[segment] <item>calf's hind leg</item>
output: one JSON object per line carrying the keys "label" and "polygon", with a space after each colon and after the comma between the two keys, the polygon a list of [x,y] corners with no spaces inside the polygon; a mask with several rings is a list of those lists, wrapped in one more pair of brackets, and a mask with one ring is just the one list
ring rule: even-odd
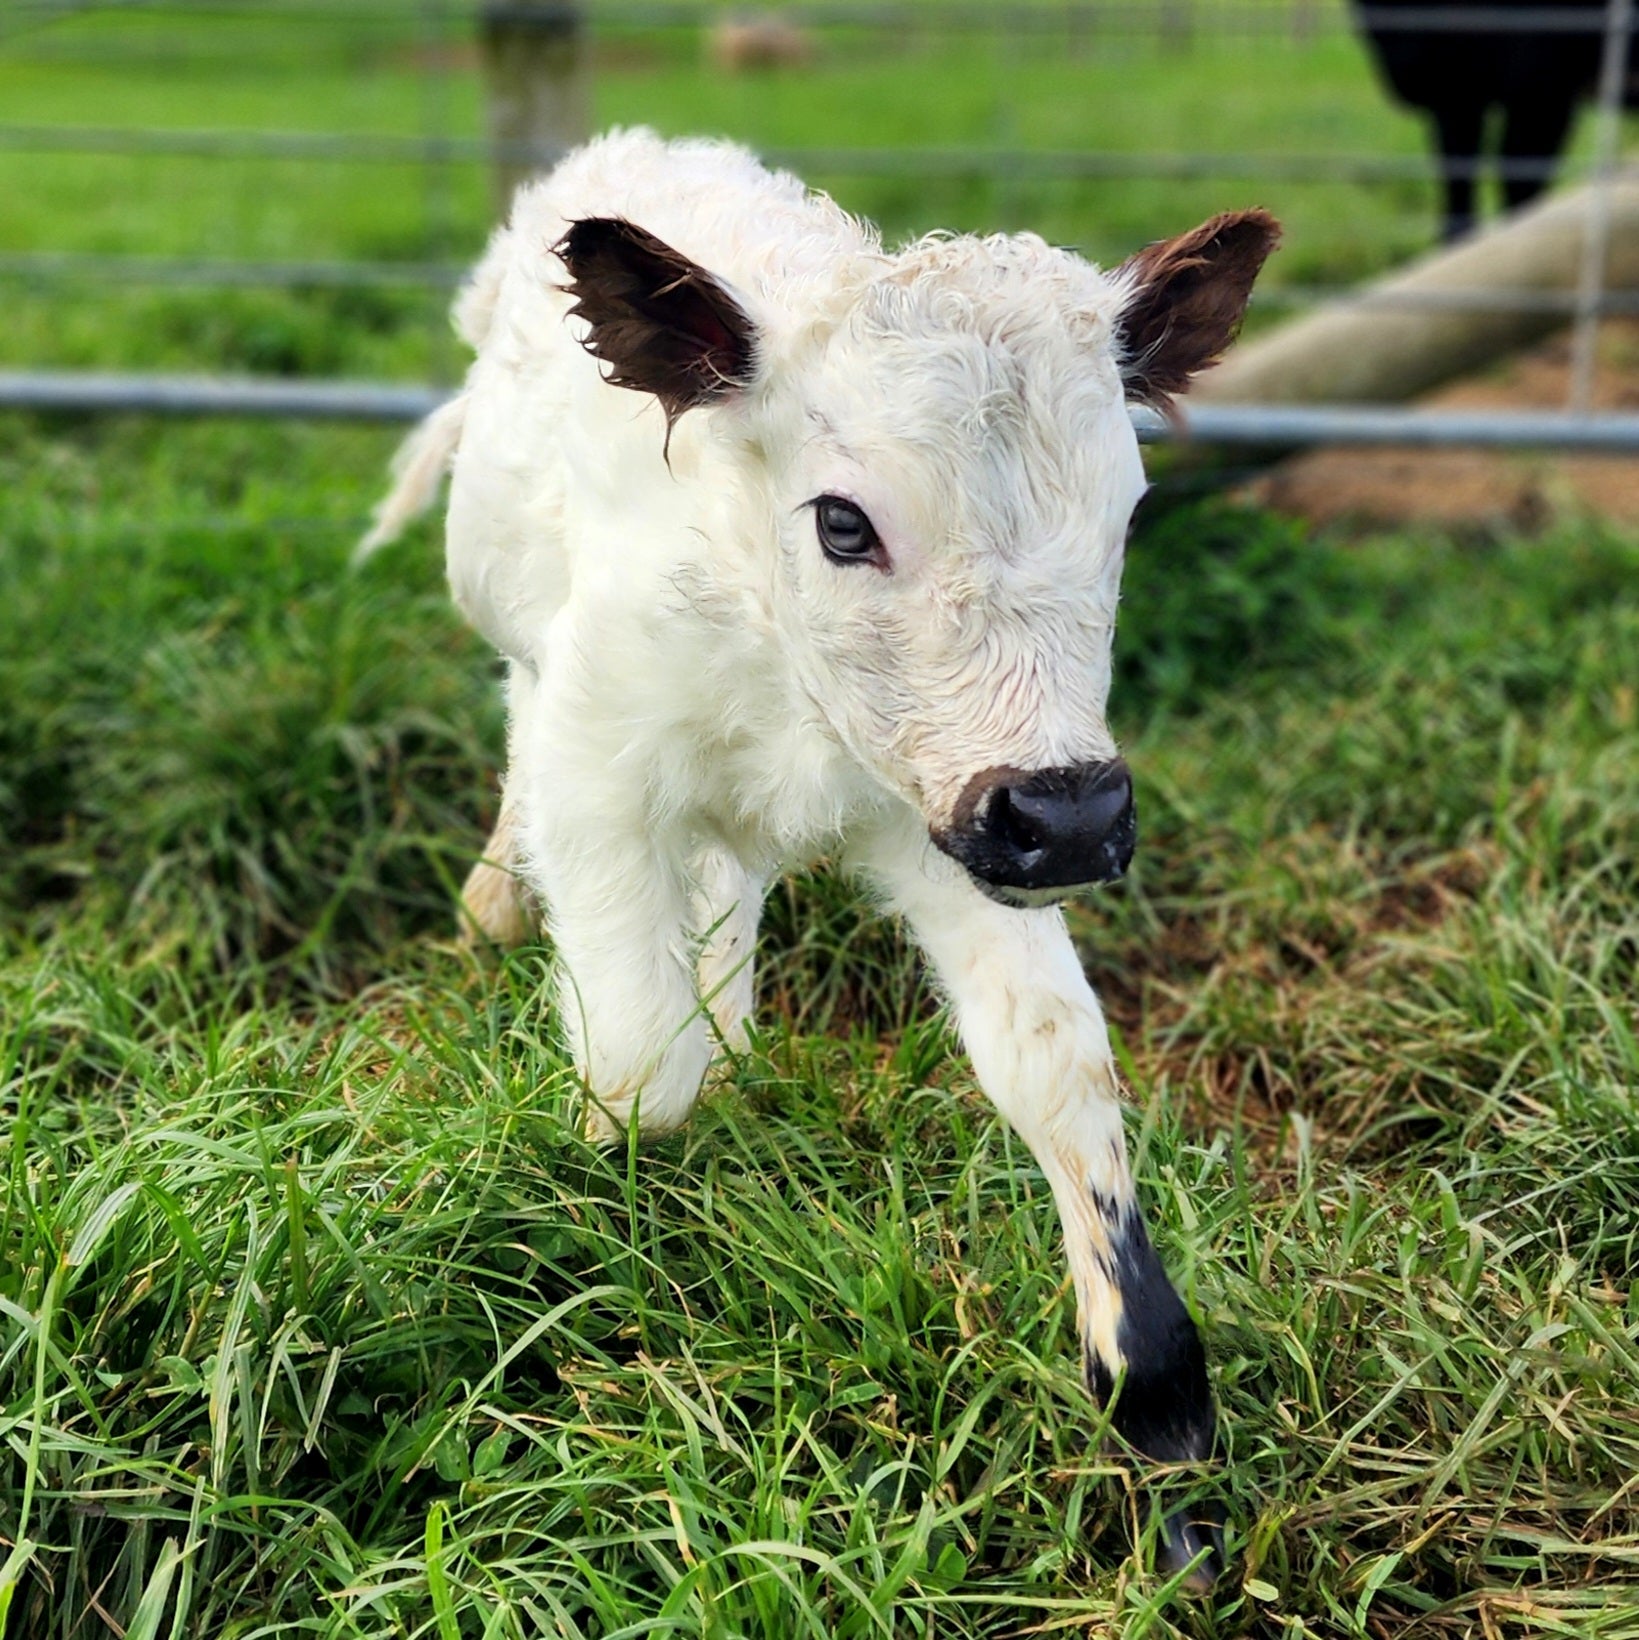
{"label": "calf's hind leg", "polygon": [[507,771],[503,781],[499,816],[480,859],[470,870],[459,897],[458,920],[461,941],[471,948],[487,943],[505,950],[524,944],[537,935],[541,924],[540,909],[523,876],[519,835],[520,823],[513,784],[519,720],[529,709],[534,693],[534,669],[514,661],[509,670],[508,695]]}
{"label": "calf's hind leg", "polygon": [[[1160,1265],[1139,1212],[1126,1156],[1117,1081],[1106,1027],[1058,909],[1011,909],[986,899],[957,866],[908,829],[878,840],[858,863],[887,893],[933,964],[983,1090],[1035,1154],[1055,1196],[1077,1297],[1086,1383],[1100,1405],[1114,1397],[1112,1425],[1134,1448],[1163,1463],[1199,1461],[1211,1456],[1215,1415],[1197,1328]],[[1217,1525],[1174,1516],[1167,1525],[1167,1557],[1176,1570],[1202,1556],[1191,1581],[1209,1587],[1218,1572]]]}
{"label": "calf's hind leg", "polygon": [[750,871],[724,848],[714,846],[704,851],[698,865],[694,900],[694,920],[701,942],[697,960],[698,987],[720,1037],[730,1049],[743,1049],[747,1043],[747,1024],[753,1012],[755,943],[767,881]]}
{"label": "calf's hind leg", "polygon": [[494,829],[479,861],[471,869],[460,892],[459,921],[462,942],[471,947],[489,943],[506,950],[522,944],[536,935],[539,922],[537,910],[517,867],[517,814],[503,793],[502,807]]}

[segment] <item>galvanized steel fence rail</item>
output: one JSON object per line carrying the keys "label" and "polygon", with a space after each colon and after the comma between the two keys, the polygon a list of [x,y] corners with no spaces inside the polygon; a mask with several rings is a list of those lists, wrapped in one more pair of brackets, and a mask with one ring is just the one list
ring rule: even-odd
{"label": "galvanized steel fence rail", "polygon": [[[1132,412],[1139,441],[1282,449],[1315,445],[1402,446],[1421,448],[1540,448],[1587,454],[1618,454],[1639,449],[1639,414],[1568,414],[1556,412],[1438,412],[1346,406],[1191,406],[1176,422],[1144,408]],[[393,423],[416,422],[448,400],[446,390],[386,383],[261,380],[198,376],[0,371],[0,408],[73,413],[119,413],[183,417],[223,416]]]}

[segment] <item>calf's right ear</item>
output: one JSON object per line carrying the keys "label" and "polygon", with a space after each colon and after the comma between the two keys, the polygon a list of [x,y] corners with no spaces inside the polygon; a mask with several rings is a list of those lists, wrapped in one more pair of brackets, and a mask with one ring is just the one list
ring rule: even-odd
{"label": "calf's right ear", "polygon": [[1128,397],[1167,413],[1174,395],[1186,390],[1193,375],[1216,362],[1239,328],[1255,278],[1280,237],[1280,226],[1267,211],[1256,209],[1217,215],[1186,234],[1150,245],[1125,261],[1114,273],[1127,283],[1127,296],[1118,321],[1123,377]]}
{"label": "calf's right ear", "polygon": [[589,326],[583,345],[606,366],[605,378],[610,384],[652,394],[664,409],[669,427],[687,409],[719,401],[750,382],[757,364],[756,328],[738,303],[714,276],[641,227],[618,217],[576,220],[554,250],[571,275],[566,290],[575,300],[571,311]]}

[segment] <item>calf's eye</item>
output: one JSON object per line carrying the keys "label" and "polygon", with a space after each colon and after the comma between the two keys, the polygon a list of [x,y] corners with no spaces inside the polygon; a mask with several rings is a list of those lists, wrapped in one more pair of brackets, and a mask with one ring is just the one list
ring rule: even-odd
{"label": "calf's eye", "polygon": [[870,564],[882,570],[890,568],[886,551],[867,515],[853,503],[839,497],[827,495],[818,498],[814,503],[817,535],[826,557],[836,564]]}

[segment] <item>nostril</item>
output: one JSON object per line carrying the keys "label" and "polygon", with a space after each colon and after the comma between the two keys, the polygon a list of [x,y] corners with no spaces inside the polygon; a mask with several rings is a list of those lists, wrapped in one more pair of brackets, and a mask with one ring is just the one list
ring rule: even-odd
{"label": "nostril", "polygon": [[1042,828],[1022,812],[1014,800],[1011,789],[1005,786],[996,789],[986,814],[986,826],[992,835],[1021,855],[1039,852],[1047,846],[1048,839]]}
{"label": "nostril", "polygon": [[1133,796],[1130,778],[1123,770],[1119,779],[1111,780],[1094,789],[1085,801],[1083,824],[1091,834],[1107,835],[1127,821],[1133,811]]}

